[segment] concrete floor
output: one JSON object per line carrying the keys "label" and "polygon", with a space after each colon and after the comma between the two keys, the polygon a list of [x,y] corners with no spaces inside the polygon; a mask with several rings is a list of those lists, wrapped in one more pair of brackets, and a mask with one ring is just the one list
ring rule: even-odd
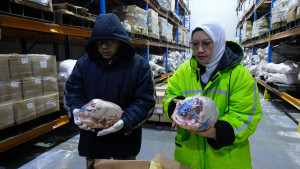
{"label": "concrete floor", "polygon": [[[252,163],[253,169],[300,169],[300,136],[297,132],[298,124],[300,117],[300,112],[285,102],[279,99],[273,99],[269,101],[262,100],[264,95],[260,94],[263,111],[263,115],[255,133],[250,138],[252,158]],[[77,146],[79,137],[78,133],[78,129],[70,124],[66,124],[50,132],[0,154],[0,168],[13,169],[17,168],[24,169],[86,169],[85,158],[78,156]],[[176,133],[169,124],[160,124],[148,123],[143,126],[143,131],[142,148],[136,160],[150,160],[158,153],[173,159],[174,143],[174,138]]]}

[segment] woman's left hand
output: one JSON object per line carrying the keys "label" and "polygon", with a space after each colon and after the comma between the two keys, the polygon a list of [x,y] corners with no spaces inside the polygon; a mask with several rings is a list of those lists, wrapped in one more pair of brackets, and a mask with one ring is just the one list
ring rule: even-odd
{"label": "woman's left hand", "polygon": [[214,139],[216,140],[216,130],[214,126],[214,124],[211,120],[209,126],[206,130],[200,131],[196,131],[192,130],[191,132],[192,132],[200,136],[201,136]]}

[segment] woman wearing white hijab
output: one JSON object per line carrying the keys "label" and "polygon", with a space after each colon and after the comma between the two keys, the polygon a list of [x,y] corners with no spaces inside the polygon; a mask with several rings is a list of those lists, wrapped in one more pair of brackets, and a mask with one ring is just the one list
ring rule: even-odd
{"label": "woman wearing white hijab", "polygon": [[255,132],[257,125],[261,118],[262,112],[257,84],[246,68],[239,63],[243,60],[244,53],[242,47],[235,42],[225,40],[225,32],[221,25],[210,17],[201,21],[192,32],[191,40],[190,44],[193,51],[193,57],[182,64],[174,73],[168,81],[164,101],[164,111],[167,118],[172,121],[171,117],[174,111],[178,99],[184,100],[187,97],[198,95],[209,97],[215,102],[219,112],[219,118],[217,122],[210,122],[209,128],[203,131],[195,131],[183,129],[173,122],[173,127],[177,128],[177,134],[175,138],[175,148],[174,159],[179,162],[195,169],[226,169],[230,168],[237,169],[251,169],[251,158],[248,137]]}

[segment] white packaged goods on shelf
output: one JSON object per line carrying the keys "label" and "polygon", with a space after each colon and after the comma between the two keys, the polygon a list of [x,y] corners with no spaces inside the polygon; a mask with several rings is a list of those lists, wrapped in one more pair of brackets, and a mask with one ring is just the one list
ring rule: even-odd
{"label": "white packaged goods on shelf", "polygon": [[269,17],[263,17],[257,20],[253,23],[252,34],[252,38],[260,36],[264,34],[265,33],[269,32]]}
{"label": "white packaged goods on shelf", "polygon": [[173,25],[171,23],[167,23],[167,41],[169,42],[173,42],[173,38],[174,40],[173,35]]}
{"label": "white packaged goods on shelf", "polygon": [[289,11],[299,6],[300,6],[300,0],[289,0],[288,7],[288,11]]}
{"label": "white packaged goods on shelf", "polygon": [[10,127],[14,125],[14,106],[13,102],[9,102],[11,103],[1,103],[0,106],[0,130]]}
{"label": "white packaged goods on shelf", "polygon": [[57,76],[55,75],[51,75],[53,76],[43,76],[42,78],[43,94],[44,95],[54,94],[58,92],[58,87]]}
{"label": "white packaged goods on shelf", "polygon": [[175,0],[169,0],[169,4],[168,7],[169,7],[168,11],[175,13],[175,4],[176,6]]}
{"label": "white packaged goods on shelf", "polygon": [[298,78],[298,74],[291,74],[275,73],[268,73],[268,77],[266,81],[267,82],[274,82],[286,84],[290,85],[293,84],[300,84],[300,80]]}
{"label": "white packaged goods on shelf", "polygon": [[247,40],[252,38],[252,32],[253,22],[251,21],[247,21],[243,24],[242,35],[242,42],[246,41]]}
{"label": "white packaged goods on shelf", "polygon": [[275,24],[277,23],[281,23],[282,22],[286,23],[287,19],[288,8],[288,4],[290,0],[278,0],[273,3],[273,7],[271,11],[272,13],[272,17],[271,22],[272,28],[275,28]]}
{"label": "white packaged goods on shelf", "polygon": [[4,81],[9,80],[10,80],[9,73],[9,56],[7,55],[0,54],[0,70],[1,74],[0,75],[0,79],[1,81],[6,80]]}
{"label": "white packaged goods on shelf", "polygon": [[127,25],[131,25],[130,30],[131,33],[146,35],[148,35],[147,16],[147,11],[135,5],[131,5],[127,6],[120,6],[108,8],[107,7],[107,11],[110,12],[115,13],[123,23],[127,29],[126,30],[129,28]]}
{"label": "white packaged goods on shelf", "polygon": [[30,54],[29,57],[31,57],[32,65],[32,72],[33,76],[46,75],[50,75],[57,74],[56,56],[52,55],[46,55],[34,54]]}
{"label": "white packaged goods on shelf", "polygon": [[36,112],[35,99],[33,98],[31,99],[24,100],[16,102],[15,103],[15,110],[14,115],[16,124],[19,124],[32,120],[36,118]]}
{"label": "white packaged goods on shelf", "polygon": [[0,103],[2,103],[10,101],[18,101],[22,100],[22,98],[21,85],[20,80],[15,80],[11,81],[0,81]]}
{"label": "white packaged goods on shelf", "polygon": [[53,9],[52,4],[52,0],[10,0],[15,2],[16,2],[16,3],[28,6],[39,9],[44,9],[42,10],[51,11],[52,13]]}
{"label": "white packaged goods on shelf", "polygon": [[38,97],[43,95],[42,90],[42,81],[41,77],[26,77],[28,78],[23,78],[22,81],[21,86],[22,84],[22,96],[23,100],[25,100],[31,98]]}
{"label": "white packaged goods on shelf", "polygon": [[157,1],[159,5],[159,9],[162,11],[167,12],[169,8],[169,0],[157,0]]}
{"label": "white packaged goods on shelf", "polygon": [[289,61],[291,60],[287,61],[286,61],[282,63],[276,64],[272,63],[268,63],[266,64],[266,68],[267,72],[271,73],[275,73],[292,74],[298,74],[299,72],[300,65],[299,63],[295,61]]}
{"label": "white packaged goods on shelf", "polygon": [[247,14],[253,6],[255,4],[254,0],[247,0],[244,2],[245,6],[245,14]]}
{"label": "white packaged goods on shelf", "polygon": [[152,9],[149,9],[148,12],[148,36],[151,37],[159,39],[159,30],[158,17],[158,13]]}
{"label": "white packaged goods on shelf", "polygon": [[167,25],[168,23],[166,19],[162,17],[158,17],[159,19],[159,28],[160,36],[163,40],[167,40],[167,35],[168,27]]}
{"label": "white packaged goods on shelf", "polygon": [[150,54],[149,57],[150,58],[149,63],[150,64],[153,75],[154,76],[156,76],[160,74],[164,74],[165,72],[164,64],[165,60],[164,59],[165,57],[163,56]]}
{"label": "white packaged goods on shelf", "polygon": [[46,95],[41,97],[37,97],[35,98],[36,106],[36,115],[37,117],[52,113],[60,110],[59,103],[59,98],[58,93],[54,93],[56,94]]}
{"label": "white packaged goods on shelf", "polygon": [[72,72],[73,69],[77,61],[78,60],[68,59],[63,61],[62,60],[59,64],[58,71],[58,81],[60,82],[65,81],[63,82],[67,81],[67,80]]}

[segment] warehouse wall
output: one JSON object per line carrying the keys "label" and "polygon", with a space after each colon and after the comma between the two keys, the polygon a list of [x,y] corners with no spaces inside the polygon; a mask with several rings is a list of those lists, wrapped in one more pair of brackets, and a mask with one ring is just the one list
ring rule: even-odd
{"label": "warehouse wall", "polygon": [[236,33],[237,19],[236,9],[237,5],[237,0],[210,0],[212,1],[206,0],[191,0],[190,11],[191,9],[191,30],[193,30],[201,18],[210,17],[217,19],[225,29],[226,34],[226,38],[229,40],[235,40]]}

